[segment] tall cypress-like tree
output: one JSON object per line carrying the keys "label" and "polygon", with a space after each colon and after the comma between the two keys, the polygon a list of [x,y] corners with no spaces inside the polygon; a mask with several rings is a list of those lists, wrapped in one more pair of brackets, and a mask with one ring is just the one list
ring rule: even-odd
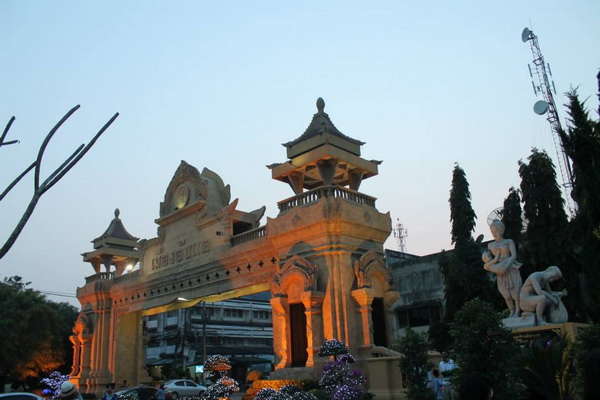
{"label": "tall cypress-like tree", "polygon": [[[576,90],[567,94],[569,100],[567,107],[569,116],[567,130],[559,130],[564,150],[572,161],[574,178],[572,196],[577,204],[577,213],[571,224],[570,235],[572,239],[573,253],[581,270],[581,289],[583,306],[589,313],[588,317],[597,322],[600,321],[600,120],[596,121],[591,119],[584,103],[580,101]],[[600,73],[598,74],[599,88],[598,96],[600,100]]]}
{"label": "tall cypress-like tree", "polygon": [[519,160],[519,173],[521,177],[521,190],[523,198],[525,219],[527,219],[526,244],[523,248],[526,260],[531,266],[529,272],[538,271],[546,268],[551,265],[560,265],[564,260],[565,235],[568,222],[560,187],[557,181],[553,162],[545,151],[540,151],[534,148],[528,159],[528,163]]}
{"label": "tall cypress-like tree", "polygon": [[475,226],[476,215],[471,205],[471,196],[465,172],[457,163],[454,168],[449,200],[452,230],[451,234],[452,242],[455,246],[454,251],[447,257],[441,257],[440,266],[445,282],[445,300],[446,304],[445,321],[451,323],[456,312],[468,301],[477,297],[484,300],[493,302],[493,296],[496,292],[488,278],[486,272],[483,268],[481,258],[482,251],[481,244],[475,241],[472,236]]}
{"label": "tall cypress-like tree", "polygon": [[467,179],[464,170],[456,163],[453,172],[452,183],[449,200],[450,208],[450,219],[452,226],[451,236],[452,242],[457,247],[461,247],[465,244],[472,241],[472,234],[474,230],[476,222],[476,215],[471,205],[471,196]]}
{"label": "tall cypress-like tree", "polygon": [[563,279],[557,285],[556,289],[563,287],[567,289],[568,295],[563,301],[569,312],[571,319],[578,319],[582,312],[579,308],[580,303],[579,278],[576,264],[571,253],[571,244],[568,232],[568,222],[560,187],[557,181],[554,165],[547,153],[534,148],[528,159],[528,163],[519,161],[519,173],[521,177],[521,190],[523,198],[525,219],[527,219],[527,227],[524,241],[521,247],[521,254],[523,265],[521,273],[524,279],[533,272],[543,270],[552,265],[559,266],[563,274]]}

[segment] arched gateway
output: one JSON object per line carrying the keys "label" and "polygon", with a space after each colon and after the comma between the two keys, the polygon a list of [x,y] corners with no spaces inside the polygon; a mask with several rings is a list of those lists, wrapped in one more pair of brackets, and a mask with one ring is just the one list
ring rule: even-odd
{"label": "arched gateway", "polygon": [[[229,188],[218,175],[205,168],[201,173],[183,160],[167,188],[158,219],[158,237],[141,241],[127,233],[117,212],[107,231],[94,241],[94,250],[83,254],[85,260],[93,265],[95,272],[76,293],[82,307],[71,338],[75,349],[72,376],[84,392],[97,392],[109,382],[125,379],[132,383],[147,382],[149,378],[144,368],[144,316],[194,305],[201,301],[214,301],[267,290],[272,293],[274,350],[278,375],[308,376],[319,361],[316,352],[326,339],[335,338],[344,341],[361,362],[369,356],[371,348],[389,344],[394,322],[391,306],[399,295],[392,290],[391,277],[383,262],[383,243],[391,232],[390,213],[382,214],[375,207],[375,198],[358,192],[361,180],[376,175],[379,162],[360,158],[360,148],[364,143],[346,136],[335,127],[324,110],[324,102],[320,98],[317,102],[318,110],[306,131],[297,139],[286,144],[288,162],[270,165],[273,179],[288,183],[294,191],[294,196],[278,202],[279,214],[262,226],[258,226],[266,208],[248,212],[237,210],[237,200],[231,201]],[[139,269],[124,274],[127,265],[140,261]]]}

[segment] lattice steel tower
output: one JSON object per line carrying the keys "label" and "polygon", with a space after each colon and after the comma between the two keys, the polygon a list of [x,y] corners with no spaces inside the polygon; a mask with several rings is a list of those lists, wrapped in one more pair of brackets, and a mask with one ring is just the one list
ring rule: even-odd
{"label": "lattice steel tower", "polygon": [[535,103],[533,109],[536,114],[541,115],[546,115],[547,120],[551,126],[552,136],[557,155],[558,165],[563,183],[566,203],[570,214],[573,215],[574,211],[571,199],[571,192],[573,184],[573,177],[570,162],[564,150],[558,131],[562,129],[554,97],[556,93],[554,82],[550,80],[552,76],[550,65],[546,63],[542,54],[537,37],[530,29],[525,28],[522,33],[521,37],[523,42],[529,42],[533,55],[533,68],[528,64],[529,73],[532,79],[533,90],[536,96],[542,96],[544,100],[540,100]]}

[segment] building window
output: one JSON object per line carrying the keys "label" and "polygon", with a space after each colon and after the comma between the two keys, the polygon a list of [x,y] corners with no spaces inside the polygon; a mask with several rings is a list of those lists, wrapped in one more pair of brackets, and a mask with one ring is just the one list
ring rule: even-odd
{"label": "building window", "polygon": [[227,318],[233,318],[242,319],[243,317],[243,310],[239,309],[224,308],[224,316]]}
{"label": "building window", "polygon": [[440,321],[440,307],[436,304],[431,306],[427,306],[419,307],[397,311],[398,322],[400,328],[413,327],[418,327],[431,325]]}
{"label": "building window", "polygon": [[267,310],[253,310],[253,318],[255,319],[270,320],[271,318],[271,312]]}

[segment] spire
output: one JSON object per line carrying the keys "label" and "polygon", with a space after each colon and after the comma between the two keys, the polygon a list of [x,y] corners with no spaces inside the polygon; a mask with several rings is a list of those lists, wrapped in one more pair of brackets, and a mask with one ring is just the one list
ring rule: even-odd
{"label": "spire", "polygon": [[112,238],[138,242],[139,238],[135,237],[128,233],[122,222],[119,217],[121,211],[117,208],[114,212],[115,218],[112,220],[107,229],[101,236],[93,240],[94,248],[98,248],[101,244],[97,247],[95,243],[102,241],[102,239],[107,239]]}

